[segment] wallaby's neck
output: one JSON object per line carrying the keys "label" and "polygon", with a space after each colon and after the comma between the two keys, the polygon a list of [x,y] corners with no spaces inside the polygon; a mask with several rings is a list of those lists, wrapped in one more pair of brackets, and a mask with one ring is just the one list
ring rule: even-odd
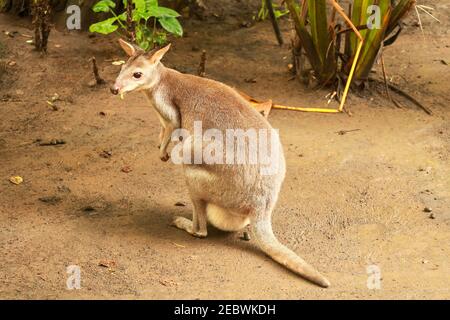
{"label": "wallaby's neck", "polygon": [[175,70],[165,67],[162,63],[158,63],[158,64],[155,68],[157,69],[155,70],[154,71],[155,75],[145,91],[147,95],[154,95],[164,87],[166,86],[169,79],[172,75],[173,74],[179,74],[179,72]]}

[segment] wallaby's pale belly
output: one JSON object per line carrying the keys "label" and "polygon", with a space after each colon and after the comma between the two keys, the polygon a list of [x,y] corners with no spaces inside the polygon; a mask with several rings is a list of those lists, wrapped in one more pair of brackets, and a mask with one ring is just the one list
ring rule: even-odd
{"label": "wallaby's pale belly", "polygon": [[209,203],[206,208],[208,221],[214,226],[220,230],[232,232],[233,231],[238,231],[242,229],[247,226],[250,222],[250,217],[237,214],[232,211],[226,209],[211,203]]}

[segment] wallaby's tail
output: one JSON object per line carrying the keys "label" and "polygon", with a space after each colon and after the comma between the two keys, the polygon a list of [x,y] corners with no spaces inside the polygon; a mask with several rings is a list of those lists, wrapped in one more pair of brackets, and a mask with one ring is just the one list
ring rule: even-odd
{"label": "wallaby's tail", "polygon": [[310,265],[288,248],[279,242],[273,233],[270,221],[256,221],[252,224],[253,232],[263,252],[264,252],[274,260],[304,278],[320,286],[325,288],[330,286],[330,282],[322,275]]}

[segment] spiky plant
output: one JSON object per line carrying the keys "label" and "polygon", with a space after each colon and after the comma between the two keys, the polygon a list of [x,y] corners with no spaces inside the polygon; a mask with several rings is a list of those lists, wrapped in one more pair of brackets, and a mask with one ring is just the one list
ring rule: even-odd
{"label": "spiky plant", "polygon": [[[311,68],[314,75],[320,85],[336,84],[338,79],[347,79],[356,56],[360,40],[355,31],[355,26],[361,36],[363,41],[358,60],[354,69],[354,82],[363,83],[367,80],[370,72],[382,47],[393,43],[401,30],[399,23],[415,2],[415,0],[352,0],[348,6],[348,21],[342,18],[345,14],[339,7],[342,1],[334,0],[286,0],[295,28],[297,39],[294,51],[297,55],[296,71],[304,74],[306,69]],[[306,55],[309,66],[305,65],[298,56]]]}

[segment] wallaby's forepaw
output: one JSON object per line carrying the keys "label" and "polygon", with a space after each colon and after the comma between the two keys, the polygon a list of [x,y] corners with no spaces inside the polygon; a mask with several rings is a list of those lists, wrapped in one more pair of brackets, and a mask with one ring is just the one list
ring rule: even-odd
{"label": "wallaby's forepaw", "polygon": [[182,217],[175,217],[172,222],[171,225],[179,229],[183,230],[187,232],[193,236],[200,238],[205,238],[207,235],[207,231],[203,232],[199,231],[195,232],[193,230],[193,225],[192,221],[186,218]]}
{"label": "wallaby's forepaw", "polygon": [[166,152],[165,154],[161,155],[160,156],[161,161],[166,162],[168,161],[170,157],[168,153]]}

